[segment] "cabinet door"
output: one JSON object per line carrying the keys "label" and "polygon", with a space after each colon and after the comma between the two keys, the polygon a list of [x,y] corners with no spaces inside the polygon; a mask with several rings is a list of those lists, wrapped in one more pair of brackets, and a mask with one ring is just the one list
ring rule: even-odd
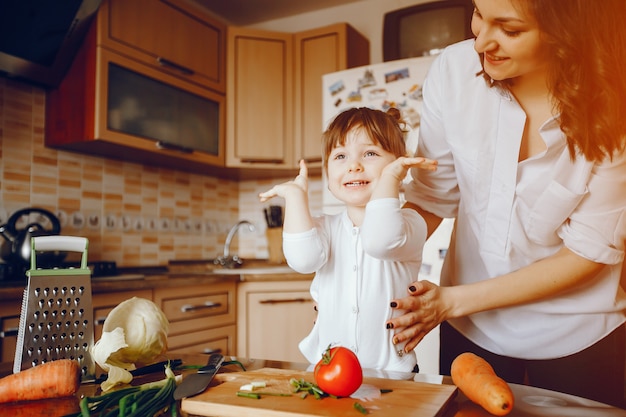
{"label": "cabinet door", "polygon": [[46,145],[160,166],[207,172],[213,167],[223,167],[224,161],[225,96],[221,94],[182,80],[143,63],[103,48],[86,48],[81,51],[67,76],[58,89],[52,90],[47,94],[46,113]]}
{"label": "cabinet door", "polygon": [[311,281],[290,282],[246,283],[240,284],[239,295],[239,305],[241,314],[238,318],[238,355],[253,358],[299,362],[307,362],[298,349],[298,344],[312,329],[316,315],[314,310],[313,301],[308,290]]}
{"label": "cabinet door", "polygon": [[127,55],[153,65],[158,66],[176,76],[207,86],[223,93],[225,89],[225,24],[209,16],[198,7],[194,7],[192,2],[177,0],[109,0],[102,3],[99,15],[99,25],[102,29],[99,34],[99,43]]}
{"label": "cabinet door", "polygon": [[236,320],[236,283],[215,283],[209,285],[168,288],[155,288],[155,303],[163,310],[169,321],[170,327],[168,335],[168,350],[177,352],[194,353],[206,353],[212,351],[218,351],[224,354],[234,354],[236,332],[234,327]]}
{"label": "cabinet door", "polygon": [[236,329],[235,325],[227,326],[182,334],[168,337],[168,354],[182,353],[187,354],[203,354],[220,353],[224,355],[232,355],[235,351],[235,345]]}
{"label": "cabinet door", "polygon": [[295,126],[296,160],[305,159],[310,166],[320,166],[321,160],[321,136],[325,125],[328,121],[323,120],[322,85],[322,76],[328,73],[363,65],[369,64],[369,41],[348,24],[341,23],[302,32],[295,35]]}
{"label": "cabinet door", "polygon": [[278,168],[293,168],[293,96],[292,75],[293,71],[292,56],[293,35],[287,33],[271,32],[242,28],[228,27],[227,97],[227,153],[226,164],[230,167]]}

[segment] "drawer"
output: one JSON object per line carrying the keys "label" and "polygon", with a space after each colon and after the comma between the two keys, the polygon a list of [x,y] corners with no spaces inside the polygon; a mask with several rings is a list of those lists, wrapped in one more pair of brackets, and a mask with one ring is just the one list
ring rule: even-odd
{"label": "drawer", "polygon": [[155,290],[155,302],[164,312],[170,323],[170,335],[192,332],[196,330],[222,326],[235,323],[236,308],[235,293],[236,283],[219,283],[215,284],[172,288],[159,288]]}
{"label": "drawer", "polygon": [[220,353],[224,355],[232,355],[235,351],[235,345],[236,329],[234,325],[210,329],[173,336],[168,336],[168,354],[173,354],[177,353],[186,354],[203,354]]}
{"label": "drawer", "polygon": [[228,292],[216,294],[207,294],[194,297],[176,298],[166,299],[162,301],[161,308],[171,322],[196,318],[227,314],[229,307]]}

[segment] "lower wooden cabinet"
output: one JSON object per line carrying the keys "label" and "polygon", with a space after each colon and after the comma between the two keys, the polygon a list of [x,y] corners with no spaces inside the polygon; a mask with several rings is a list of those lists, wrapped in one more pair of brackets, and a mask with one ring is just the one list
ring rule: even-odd
{"label": "lower wooden cabinet", "polygon": [[3,300],[0,303],[0,362],[12,362],[14,361],[17,339],[21,307],[21,300]]}
{"label": "lower wooden cabinet", "polygon": [[200,353],[211,353],[215,352],[230,355],[234,354],[236,343],[236,282],[225,282],[202,285],[167,288],[154,288],[154,301],[165,313],[170,323],[168,339],[168,352],[187,353],[195,354]]}
{"label": "lower wooden cabinet", "polygon": [[237,355],[243,357],[294,362],[307,362],[298,349],[298,344],[312,329],[316,316],[314,304],[309,292],[311,280],[292,280],[286,281],[245,282],[238,284],[238,311],[237,332],[238,336]]}

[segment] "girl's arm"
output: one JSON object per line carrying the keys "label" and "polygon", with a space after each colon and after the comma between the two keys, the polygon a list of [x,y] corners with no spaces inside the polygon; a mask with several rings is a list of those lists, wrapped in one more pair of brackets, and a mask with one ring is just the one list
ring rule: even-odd
{"label": "girl's arm", "polygon": [[371,200],[383,198],[399,198],[399,189],[400,185],[406,176],[409,169],[414,167],[434,171],[437,167],[437,161],[421,157],[399,157],[384,168],[370,199]]}
{"label": "girl's arm", "polygon": [[314,228],[314,223],[309,209],[308,200],[308,170],[304,161],[301,159],[299,175],[293,180],[275,186],[269,190],[259,194],[260,201],[264,202],[276,196],[285,198],[285,206],[283,227],[283,231],[287,233],[296,233],[308,231]]}
{"label": "girl's arm", "polygon": [[564,247],[552,256],[545,258],[513,272],[476,283],[449,287],[440,287],[427,281],[414,282],[409,290],[410,296],[391,301],[395,308],[409,311],[401,316],[389,320],[388,324],[394,328],[404,328],[394,336],[394,342],[399,343],[407,341],[405,349],[407,352],[413,349],[427,333],[443,321],[484,311],[524,304],[542,300],[558,295],[592,279],[602,269],[604,265],[589,260],[578,255]]}

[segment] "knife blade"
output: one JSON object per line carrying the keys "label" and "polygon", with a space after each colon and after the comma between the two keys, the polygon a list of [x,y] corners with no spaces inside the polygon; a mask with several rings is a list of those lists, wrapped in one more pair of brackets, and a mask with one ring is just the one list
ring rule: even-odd
{"label": "knife blade", "polygon": [[204,391],[208,387],[214,376],[220,369],[224,361],[224,356],[218,353],[214,353],[210,355],[206,366],[198,369],[197,373],[186,376],[181,383],[175,390],[173,395],[175,400],[178,400],[196,395]]}

